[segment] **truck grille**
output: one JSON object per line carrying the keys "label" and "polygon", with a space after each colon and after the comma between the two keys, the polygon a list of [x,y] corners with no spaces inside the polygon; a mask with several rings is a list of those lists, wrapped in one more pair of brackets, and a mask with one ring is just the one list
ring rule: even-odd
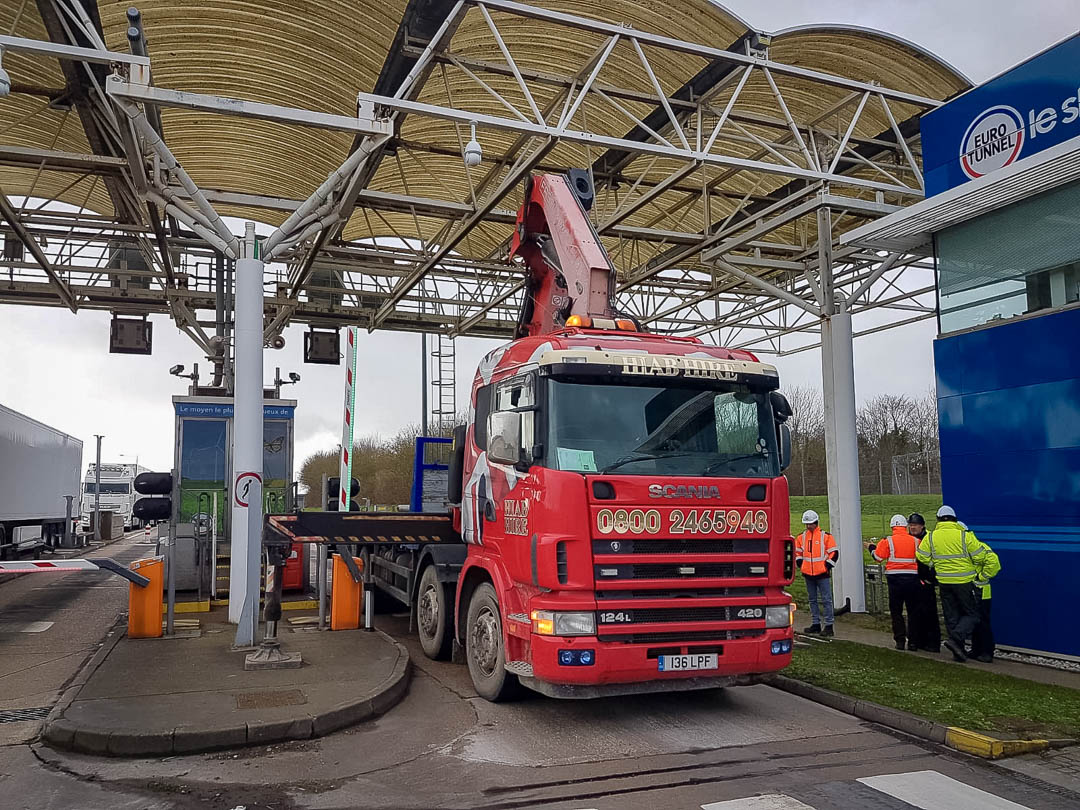
{"label": "truck grille", "polygon": [[598,557],[609,554],[767,554],[769,549],[769,541],[765,539],[716,539],[660,538],[637,538],[624,540],[594,540],[592,544],[594,554]]}
{"label": "truck grille", "polygon": [[689,580],[705,578],[764,578],[767,574],[767,563],[704,563],[687,561],[683,563],[598,564],[594,566],[594,575],[598,583],[625,580],[653,579],[666,580]]}
{"label": "truck grille", "polygon": [[688,642],[707,641],[726,641],[764,636],[765,629],[741,629],[737,630],[725,630],[685,632],[686,631],[616,634],[598,634],[598,641],[646,644],[662,644],[666,643],[677,644]]}
{"label": "truck grille", "polygon": [[706,588],[627,590],[596,591],[597,600],[658,599],[671,599],[733,597],[751,597],[764,595],[764,588],[758,587],[737,587],[733,588]]}
{"label": "truck grille", "polygon": [[[736,605],[732,606],[706,607],[638,608],[616,611],[598,611],[598,626],[603,627],[611,627],[629,623],[701,622],[740,621],[753,620],[764,621],[764,605]],[[622,622],[604,622],[604,615],[615,614],[623,617]],[[739,616],[739,610],[754,611],[750,616]]]}

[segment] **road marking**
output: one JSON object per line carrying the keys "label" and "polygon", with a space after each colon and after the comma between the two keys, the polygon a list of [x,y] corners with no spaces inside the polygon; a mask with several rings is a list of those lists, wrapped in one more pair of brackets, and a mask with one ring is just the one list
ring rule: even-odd
{"label": "road marking", "polygon": [[775,794],[768,794],[701,805],[701,810],[813,810],[815,809],[787,795]]}
{"label": "road marking", "polygon": [[908,773],[859,778],[858,782],[924,810],[1024,810],[1031,810],[1024,806],[989,793],[934,771],[921,771]]}
{"label": "road marking", "polygon": [[39,633],[47,630],[55,623],[50,621],[31,621],[27,622],[17,622],[0,624],[0,633]]}

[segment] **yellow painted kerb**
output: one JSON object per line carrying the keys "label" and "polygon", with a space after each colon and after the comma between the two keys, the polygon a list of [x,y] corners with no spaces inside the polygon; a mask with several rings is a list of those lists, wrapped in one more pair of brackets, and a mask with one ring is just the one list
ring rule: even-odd
{"label": "yellow painted kerb", "polygon": [[987,759],[996,759],[1045,750],[1050,746],[1047,740],[1001,740],[957,727],[949,727],[946,733],[945,744],[950,748]]}

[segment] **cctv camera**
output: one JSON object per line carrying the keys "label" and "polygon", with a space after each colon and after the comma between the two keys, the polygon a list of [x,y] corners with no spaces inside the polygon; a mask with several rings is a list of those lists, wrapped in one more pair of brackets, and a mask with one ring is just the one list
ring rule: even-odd
{"label": "cctv camera", "polygon": [[294,383],[298,383],[301,378],[299,374],[295,372],[290,372],[289,376],[290,380]]}
{"label": "cctv camera", "polygon": [[184,370],[184,365],[179,364],[172,366],[169,370],[169,374],[176,376],[180,375]]}
{"label": "cctv camera", "polygon": [[482,148],[476,137],[476,123],[471,123],[471,138],[464,148],[463,157],[466,166],[471,168],[479,165],[482,160]]}
{"label": "cctv camera", "polygon": [[[0,64],[0,97],[9,95],[11,88],[11,78],[7,71]],[[3,49],[0,49],[0,60],[2,60],[3,53]]]}
{"label": "cctv camera", "polygon": [[272,339],[271,344],[271,348],[280,350],[284,348],[286,344],[285,338],[281,335],[277,335]]}
{"label": "cctv camera", "polygon": [[480,164],[482,160],[482,148],[478,141],[473,139],[466,144],[463,155],[464,162],[469,168],[474,167]]}

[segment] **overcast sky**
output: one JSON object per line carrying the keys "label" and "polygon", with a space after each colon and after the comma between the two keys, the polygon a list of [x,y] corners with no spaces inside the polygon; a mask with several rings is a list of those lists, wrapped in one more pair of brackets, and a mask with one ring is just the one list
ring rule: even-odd
{"label": "overcast sky", "polygon": [[[0,402],[84,440],[84,462],[93,461],[93,433],[105,434],[103,461],[130,461],[164,471],[172,466],[174,422],[170,396],[186,393],[184,382],[167,375],[172,364],[200,362],[204,376],[210,370],[189,339],[179,334],[166,318],[154,316],[154,352],[151,357],[108,354],[109,314],[83,311],[77,315],[57,309],[0,306],[0,338],[5,351],[0,359]],[[866,0],[729,0],[725,5],[754,27],[773,31],[809,23],[845,23],[880,29],[906,38],[945,58],[977,84],[1080,29],[1080,0]],[[420,337],[416,335],[362,332],[359,347],[358,432],[386,435],[420,419]],[[302,327],[286,331],[287,345],[283,350],[265,352],[266,382],[272,379],[275,366],[302,374],[302,382],[285,388],[285,395],[298,400],[296,468],[310,451],[335,447],[341,427],[342,367],[302,364]],[[931,344],[935,331],[933,320],[857,339],[855,346],[857,397],[862,400],[884,392],[925,392],[933,380]],[[820,355],[816,350],[776,359],[785,386],[799,384],[820,387]],[[458,339],[458,403],[464,402],[476,363],[496,343],[475,339]]]}

